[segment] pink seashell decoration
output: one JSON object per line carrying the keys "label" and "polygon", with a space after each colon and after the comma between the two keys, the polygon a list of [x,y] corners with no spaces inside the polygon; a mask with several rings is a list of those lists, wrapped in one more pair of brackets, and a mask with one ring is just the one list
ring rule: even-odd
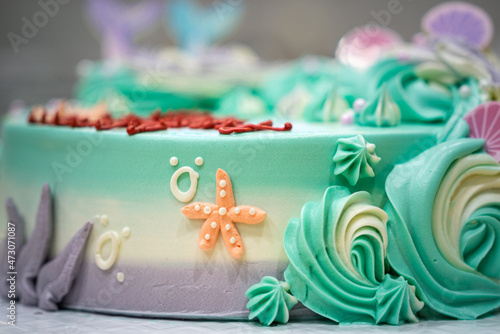
{"label": "pink seashell decoration", "polygon": [[340,41],[337,47],[336,56],[339,61],[347,65],[362,69],[366,68],[374,64],[382,55],[384,50],[402,44],[403,40],[397,33],[390,29],[378,27],[376,29],[371,26],[362,26],[354,29],[347,33]]}
{"label": "pink seashell decoration", "polygon": [[469,137],[474,138],[481,138],[485,140],[485,148],[486,152],[495,158],[500,163],[500,102],[496,101],[492,101],[480,105],[474,109],[464,117],[470,128]]}
{"label": "pink seashell decoration", "polygon": [[488,47],[493,39],[494,31],[493,23],[489,15],[481,8],[475,5],[465,2],[457,2],[447,2],[436,6],[429,11],[422,19],[422,29],[433,37],[443,37],[456,39],[469,45],[477,49],[484,49]]}

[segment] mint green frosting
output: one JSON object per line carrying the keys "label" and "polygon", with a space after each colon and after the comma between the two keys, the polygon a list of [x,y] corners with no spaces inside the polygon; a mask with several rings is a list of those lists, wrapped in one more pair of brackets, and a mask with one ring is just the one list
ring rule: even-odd
{"label": "mint green frosting", "polygon": [[164,110],[188,108],[213,108],[215,101],[214,99],[192,95],[167,89],[160,80],[152,77],[151,75],[145,79],[141,78],[141,74],[126,66],[120,65],[111,66],[108,64],[99,64],[91,66],[88,71],[79,81],[76,87],[75,95],[79,102],[85,105],[91,106],[103,101],[114,114],[120,114],[133,112],[139,115],[147,115],[158,109]]}
{"label": "mint green frosting", "polygon": [[315,121],[330,122],[339,120],[343,113],[350,109],[350,105],[342,93],[340,88],[336,84],[328,83],[320,84],[312,96],[311,100],[306,107],[304,113],[304,119],[308,121]]}
{"label": "mint green frosting", "polygon": [[384,85],[387,87],[388,94],[400,110],[402,122],[441,122],[447,120],[452,111],[453,101],[448,86],[438,89],[433,85],[429,83],[415,74],[417,64],[390,58],[379,62],[372,67],[363,74],[358,83],[361,87],[361,91],[359,96],[369,102],[377,100],[380,96],[380,92]]}
{"label": "mint green frosting", "polygon": [[385,126],[395,126],[399,124],[401,120],[401,114],[399,106],[392,99],[385,85],[381,89],[376,98],[364,108],[361,112],[356,115],[356,123],[363,125],[368,125],[380,127]]}
{"label": "mint green frosting", "polygon": [[304,114],[307,107],[312,100],[313,96],[304,84],[298,84],[292,91],[279,100],[275,107],[275,113],[287,119],[293,120],[297,120],[302,118]]}
{"label": "mint green frosting", "polygon": [[390,95],[394,101],[400,108],[402,121],[409,122],[441,122],[447,120],[452,112],[453,106],[453,100],[450,93],[445,93],[435,88],[422,79],[418,78],[413,70],[408,70],[401,73],[387,84]]}
{"label": "mint green frosting", "polygon": [[498,206],[484,207],[477,210],[469,217],[464,225],[463,230],[460,236],[460,254],[466,264],[477,271],[482,273],[487,276],[500,280],[500,273],[498,261],[500,257],[500,247],[498,247],[498,241],[495,236],[500,236],[500,203]]}
{"label": "mint green frosting", "polygon": [[489,155],[482,153],[473,154],[482,148],[484,141],[477,139],[454,139],[439,144],[406,163],[396,166],[386,180],[386,189],[388,200],[386,210],[389,215],[388,232],[390,241],[387,249],[390,266],[399,274],[407,279],[417,290],[417,295],[428,307],[442,314],[460,319],[473,319],[490,312],[500,307],[500,260],[500,243],[498,238],[500,234],[500,165]]}
{"label": "mint green frosting", "polygon": [[298,300],[289,293],[290,287],[286,282],[279,281],[273,277],[267,276],[262,279],[260,283],[254,285],[247,290],[246,295],[249,300],[246,306],[251,311],[249,315],[250,320],[257,317],[261,323],[266,326],[269,326],[273,323],[277,323],[286,324],[289,319],[289,310],[298,303]]}
{"label": "mint green frosting", "polygon": [[376,323],[399,324],[403,318],[404,319],[409,322],[418,322],[418,318],[416,316],[416,312],[423,308],[424,304],[415,296],[415,287],[411,285],[401,276],[397,277],[387,274],[384,278],[379,289],[376,292],[377,307],[376,318]]}
{"label": "mint green frosting", "polygon": [[358,135],[352,137],[339,139],[336,152],[333,158],[335,164],[334,175],[342,175],[346,178],[350,185],[354,186],[360,178],[370,177],[374,177],[375,175],[373,168],[382,159],[375,154],[375,145],[366,141],[362,135]]}
{"label": "mint green frosting", "polygon": [[364,73],[362,78],[357,84],[365,87],[359,96],[368,100],[373,99],[377,94],[382,86],[387,83],[395,80],[397,76],[414,68],[414,64],[407,62],[403,62],[393,58],[389,58],[380,61],[375,64]]}
{"label": "mint green frosting", "polygon": [[287,95],[297,87],[301,86],[313,95],[318,87],[321,94],[321,85],[334,83],[343,89],[350,96],[346,98],[351,104],[363,89],[359,86],[361,72],[332,61],[332,58],[323,58],[315,56],[306,56],[274,72],[264,83],[262,89],[262,93],[264,98],[270,107],[274,107],[283,97]]}
{"label": "mint green frosting", "polygon": [[466,114],[482,103],[481,94],[479,84],[476,79],[469,79],[463,83],[468,86],[470,90],[470,95],[466,96],[461,96],[458,88],[453,88],[453,93],[454,109],[453,113],[446,124],[445,129],[439,133],[437,142],[440,143],[452,139],[462,138],[468,135],[469,131],[469,127],[463,118]]}
{"label": "mint green frosting", "polygon": [[251,89],[247,87],[238,87],[227,94],[219,100],[216,112],[217,114],[226,115],[232,115],[240,117],[259,117],[268,112],[266,103]]}
{"label": "mint green frosting", "polygon": [[308,308],[323,316],[340,323],[387,323],[395,325],[407,321],[413,322],[417,321],[416,313],[423,307],[423,303],[418,301],[414,294],[413,290],[403,278],[395,278],[386,274],[384,261],[388,239],[385,227],[388,217],[383,210],[371,204],[371,196],[365,192],[350,193],[346,187],[333,186],[327,189],[321,203],[311,202],[304,205],[300,219],[292,219],[286,229],[284,239],[285,250],[291,262],[285,272],[285,280],[289,283],[292,294]]}

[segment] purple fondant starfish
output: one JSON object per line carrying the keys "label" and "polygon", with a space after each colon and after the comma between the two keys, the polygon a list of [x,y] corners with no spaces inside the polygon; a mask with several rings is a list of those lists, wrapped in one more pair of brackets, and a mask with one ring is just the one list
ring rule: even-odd
{"label": "purple fondant starfish", "polygon": [[37,284],[38,306],[43,309],[48,310],[58,310],[58,305],[70,290],[74,280],[79,272],[83,260],[86,243],[93,225],[88,221],[73,237],[59,254],[52,260],[44,265],[39,274],[37,280]]}
{"label": "purple fondant starfish", "polygon": [[[12,276],[6,273],[10,272],[16,272],[16,265],[14,261],[12,265],[8,261],[16,258],[16,254],[19,254],[25,242],[24,233],[25,226],[23,218],[20,216],[16,206],[12,198],[8,198],[6,202],[6,207],[8,218],[8,223],[6,236],[4,242],[4,251],[0,260],[0,277],[1,281],[0,288],[0,295],[6,298],[8,297],[10,288],[10,281],[6,281]],[[14,252],[9,252],[9,244]]]}
{"label": "purple fondant starfish", "polygon": [[35,228],[31,236],[26,244],[21,250],[17,261],[18,279],[17,289],[22,303],[30,305],[37,305],[38,301],[38,297],[36,291],[36,278],[42,266],[47,259],[49,251],[50,243],[52,232],[52,201],[49,186],[45,184],[42,190],[38,211]]}

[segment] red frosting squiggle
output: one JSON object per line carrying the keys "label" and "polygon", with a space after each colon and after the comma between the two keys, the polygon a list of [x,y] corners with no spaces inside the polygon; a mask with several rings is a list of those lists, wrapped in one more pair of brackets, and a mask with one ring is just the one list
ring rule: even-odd
{"label": "red frosting squiggle", "polygon": [[283,127],[273,127],[272,121],[270,120],[256,124],[245,124],[243,120],[232,117],[217,118],[206,112],[201,112],[189,110],[181,110],[172,112],[162,113],[159,111],[154,112],[151,116],[144,118],[131,114],[115,119],[109,114],[103,114],[98,117],[94,115],[88,116],[75,114],[69,115],[64,115],[64,108],[60,108],[54,113],[49,113],[44,109],[40,107],[35,107],[31,112],[28,119],[30,123],[60,126],[79,127],[95,127],[98,131],[116,128],[126,128],[128,135],[133,135],[144,132],[150,132],[166,130],[169,128],[178,128],[187,127],[193,129],[213,129],[218,130],[220,134],[226,134],[262,131],[266,130],[273,131],[290,131],[292,127],[291,123],[287,122]]}

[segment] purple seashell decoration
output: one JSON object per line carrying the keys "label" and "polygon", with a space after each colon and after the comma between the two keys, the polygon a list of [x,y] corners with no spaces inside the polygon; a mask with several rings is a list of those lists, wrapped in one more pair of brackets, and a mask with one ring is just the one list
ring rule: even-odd
{"label": "purple seashell decoration", "polygon": [[339,61],[347,65],[362,69],[366,68],[374,64],[383,54],[386,49],[402,44],[404,40],[395,32],[387,28],[378,27],[375,29],[371,26],[365,26],[361,27],[358,27],[352,30],[341,39],[337,47],[336,56]]}
{"label": "purple seashell decoration", "polygon": [[490,16],[482,9],[475,5],[464,2],[448,2],[435,6],[422,18],[422,29],[433,37],[454,39],[467,44],[477,49],[484,49],[488,47],[493,39],[494,27]]}
{"label": "purple seashell decoration", "polygon": [[474,109],[464,117],[470,128],[469,137],[474,138],[480,138],[485,140],[485,144],[484,147],[487,153],[491,155],[498,162],[500,162],[500,102],[496,101],[492,101],[480,105]]}
{"label": "purple seashell decoration", "polygon": [[87,10],[92,22],[99,30],[101,37],[102,52],[104,59],[113,60],[122,60],[131,55],[134,50],[133,40],[135,36],[156,24],[160,19],[162,12],[162,3],[157,0],[151,0],[143,1],[133,4],[115,0],[87,0]]}

